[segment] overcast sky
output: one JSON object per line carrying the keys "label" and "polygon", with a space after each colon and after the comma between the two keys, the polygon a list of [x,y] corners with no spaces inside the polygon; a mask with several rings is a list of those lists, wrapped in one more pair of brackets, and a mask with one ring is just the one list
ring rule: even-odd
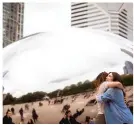
{"label": "overcast sky", "polygon": [[52,30],[64,28],[72,26],[69,24],[71,24],[70,15],[71,11],[70,7],[70,2],[62,2],[64,3],[59,2],[53,3],[55,2],[45,3],[37,3],[33,2],[35,3],[25,3],[24,16],[24,36],[28,36],[27,35],[39,32],[44,32],[48,30]]}

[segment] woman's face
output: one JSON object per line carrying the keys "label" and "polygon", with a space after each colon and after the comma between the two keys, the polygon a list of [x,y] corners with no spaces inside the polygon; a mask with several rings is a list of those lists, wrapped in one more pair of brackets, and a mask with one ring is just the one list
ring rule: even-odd
{"label": "woman's face", "polygon": [[108,74],[107,78],[106,76],[106,81],[113,81],[113,76],[111,72],[110,74]]}

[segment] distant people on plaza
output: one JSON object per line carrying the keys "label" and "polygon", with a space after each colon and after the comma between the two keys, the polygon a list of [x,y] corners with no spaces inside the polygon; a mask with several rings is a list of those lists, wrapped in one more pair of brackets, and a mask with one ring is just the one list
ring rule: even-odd
{"label": "distant people on plaza", "polygon": [[84,100],[87,96],[87,95],[86,93],[84,96]]}
{"label": "distant people on plaza", "polygon": [[22,119],[19,124],[24,124],[24,119]]}
{"label": "distant people on plaza", "polygon": [[22,107],[19,111],[21,117],[21,121],[25,120],[24,119],[23,116],[23,112],[24,114]]}
{"label": "distant people on plaza", "polygon": [[32,112],[32,116],[34,121],[34,123],[38,120],[38,116],[35,109],[33,108]]}
{"label": "distant people on plaza", "polygon": [[25,110],[29,110],[29,105],[27,104],[25,104]]}
{"label": "distant people on plaza", "polygon": [[83,109],[79,111],[78,112],[78,109],[76,113],[72,115],[71,111],[70,110],[66,111],[65,115],[61,120],[59,123],[60,124],[82,124],[80,123],[76,120],[77,117],[81,115],[84,111],[84,107]]}
{"label": "distant people on plaza", "polygon": [[72,100],[72,104],[75,100],[75,96]]}
{"label": "distant people on plaza", "polygon": [[97,79],[97,92],[96,99],[98,103],[98,115],[97,115],[95,123],[98,124],[132,124],[133,122],[133,117],[130,111],[125,102],[124,97],[125,93],[124,92],[124,88],[122,84],[121,76],[117,73],[115,72],[111,72],[108,74],[105,72],[103,72],[99,74],[96,79]]}
{"label": "distant people on plaza", "polygon": [[64,105],[62,111],[60,112],[64,113],[69,110],[70,106],[71,105],[68,104]]}
{"label": "distant people on plaza", "polygon": [[14,124],[12,121],[11,115],[12,117],[12,113],[9,109],[6,113],[6,114],[3,118],[3,124]]}
{"label": "distant people on plaza", "polygon": [[27,124],[34,124],[33,120],[31,119],[30,118]]}
{"label": "distant people on plaza", "polygon": [[90,118],[90,124],[95,124],[95,122],[94,118]]}
{"label": "distant people on plaza", "polygon": [[49,98],[48,103],[48,105],[50,105],[50,101],[51,102]]}
{"label": "distant people on plaza", "polygon": [[85,120],[85,124],[95,124],[92,118],[89,117],[91,116],[86,116]]}
{"label": "distant people on plaza", "polygon": [[39,106],[43,106],[43,103],[41,102],[39,102]]}
{"label": "distant people on plaza", "polygon": [[14,115],[15,113],[15,111],[13,107],[11,109],[12,114]]}

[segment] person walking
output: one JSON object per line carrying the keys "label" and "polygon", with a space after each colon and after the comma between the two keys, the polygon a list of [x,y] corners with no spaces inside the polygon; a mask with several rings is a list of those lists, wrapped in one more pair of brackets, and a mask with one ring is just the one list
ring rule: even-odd
{"label": "person walking", "polygon": [[35,109],[33,108],[32,112],[32,116],[34,121],[35,124],[38,119],[38,116]]}
{"label": "person walking", "polygon": [[22,107],[19,111],[21,117],[21,121],[25,120],[24,119],[23,116],[23,112],[24,114]]}

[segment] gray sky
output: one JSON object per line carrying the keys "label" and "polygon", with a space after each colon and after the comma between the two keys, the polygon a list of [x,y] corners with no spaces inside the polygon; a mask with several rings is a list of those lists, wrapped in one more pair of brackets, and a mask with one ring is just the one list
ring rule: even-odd
{"label": "gray sky", "polygon": [[48,30],[52,30],[64,28],[72,26],[69,24],[71,23],[70,20],[70,2],[59,2],[53,3],[55,2],[45,3],[37,3],[33,2],[35,3],[25,3],[24,16],[24,36],[26,36],[33,33],[40,32],[44,32]]}

